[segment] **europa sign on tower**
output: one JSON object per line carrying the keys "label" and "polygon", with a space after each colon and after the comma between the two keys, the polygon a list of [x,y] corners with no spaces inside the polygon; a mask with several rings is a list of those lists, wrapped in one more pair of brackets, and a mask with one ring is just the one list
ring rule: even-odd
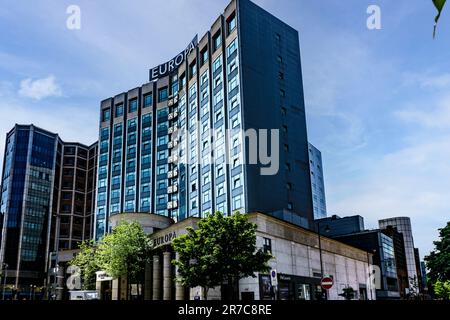
{"label": "europa sign on tower", "polygon": [[185,60],[190,53],[197,47],[198,43],[198,35],[196,35],[186,48],[185,50],[180,53],[175,57],[169,61],[154,68],[150,69],[150,80],[151,82],[168,75],[177,69]]}

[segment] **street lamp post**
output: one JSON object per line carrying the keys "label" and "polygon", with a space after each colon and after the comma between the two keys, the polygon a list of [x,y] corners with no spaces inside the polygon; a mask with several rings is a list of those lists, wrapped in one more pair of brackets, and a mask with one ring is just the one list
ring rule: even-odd
{"label": "street lamp post", "polygon": [[8,266],[7,262],[6,264],[5,262],[3,265],[4,273],[3,286],[3,290],[2,297],[4,301],[5,299],[5,294],[7,278]]}
{"label": "street lamp post", "polygon": [[[322,235],[321,234],[321,230],[320,226],[321,222],[322,221],[318,220],[315,222],[317,223],[318,237],[319,251],[320,261],[321,275],[321,279],[323,279],[324,275],[324,270],[322,254],[322,248],[321,239]],[[325,229],[326,234],[327,233],[330,232],[330,227],[327,225]],[[325,298],[327,301],[328,297],[328,293],[329,292],[325,291]]]}

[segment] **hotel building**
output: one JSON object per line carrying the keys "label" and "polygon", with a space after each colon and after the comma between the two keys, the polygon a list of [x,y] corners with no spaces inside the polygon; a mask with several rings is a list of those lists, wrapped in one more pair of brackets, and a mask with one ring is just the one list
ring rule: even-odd
{"label": "hotel building", "polygon": [[[150,70],[150,82],[102,101],[100,109],[99,158],[95,230],[97,239],[110,230],[109,218],[120,213],[150,213],[167,217],[176,222],[191,217],[201,217],[209,212],[218,211],[228,214],[236,211],[247,212],[262,212],[306,228],[313,219],[313,212],[307,136],[298,32],[248,0],[235,0],[230,3],[199,41],[196,36],[184,51],[168,62]],[[264,145],[268,146],[267,140],[271,142],[268,148],[273,161],[255,161],[255,157]],[[276,170],[267,175],[267,166]],[[261,134],[261,130],[268,130],[267,135]]]}

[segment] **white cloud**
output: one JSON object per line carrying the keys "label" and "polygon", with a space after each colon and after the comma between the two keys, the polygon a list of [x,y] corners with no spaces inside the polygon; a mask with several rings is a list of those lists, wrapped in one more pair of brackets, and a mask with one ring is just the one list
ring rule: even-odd
{"label": "white cloud", "polygon": [[30,78],[25,79],[21,81],[20,85],[19,94],[24,97],[33,98],[31,99],[39,100],[50,97],[58,97],[62,95],[62,90],[56,82],[55,76],[51,75],[45,78],[34,80]]}
{"label": "white cloud", "polygon": [[413,106],[399,111],[394,113],[399,119],[410,123],[414,123],[427,128],[432,128],[441,129],[450,128],[450,95],[449,95],[438,98],[435,102],[432,101],[427,104],[423,104],[419,107],[420,106]]}

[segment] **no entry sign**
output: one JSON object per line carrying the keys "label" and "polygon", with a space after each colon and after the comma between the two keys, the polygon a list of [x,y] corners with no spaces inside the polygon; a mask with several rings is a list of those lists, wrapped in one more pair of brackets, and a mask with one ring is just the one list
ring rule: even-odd
{"label": "no entry sign", "polygon": [[321,283],[321,287],[326,290],[328,290],[332,288],[333,286],[333,278],[329,277],[324,277],[323,279],[322,277]]}

